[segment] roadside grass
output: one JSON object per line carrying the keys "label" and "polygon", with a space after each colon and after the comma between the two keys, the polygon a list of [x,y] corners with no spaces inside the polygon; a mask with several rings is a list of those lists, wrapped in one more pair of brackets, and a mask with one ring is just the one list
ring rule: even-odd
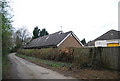
{"label": "roadside grass", "polygon": [[10,79],[11,77],[11,73],[10,75],[11,71],[11,67],[10,69],[11,65],[10,62],[8,58],[8,54],[4,54],[6,55],[3,55],[2,60],[2,79]]}
{"label": "roadside grass", "polygon": [[16,54],[16,56],[18,56],[22,58],[24,58],[36,63],[40,63],[48,65],[52,67],[58,68],[63,67],[69,68],[72,64],[70,63],[59,62],[47,60],[45,60],[38,58],[24,55],[20,54]]}
{"label": "roadside grass", "polygon": [[2,78],[2,55],[0,55],[0,81]]}

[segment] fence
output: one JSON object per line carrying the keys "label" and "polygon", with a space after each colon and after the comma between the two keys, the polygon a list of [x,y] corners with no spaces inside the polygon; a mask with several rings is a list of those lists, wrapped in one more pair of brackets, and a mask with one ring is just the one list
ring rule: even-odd
{"label": "fence", "polygon": [[102,58],[103,63],[107,64],[109,67],[109,68],[114,69],[119,69],[120,67],[119,68],[120,62],[119,63],[120,59],[119,61],[120,57],[120,47],[105,47],[107,48],[104,47],[102,51],[102,56],[103,60]]}

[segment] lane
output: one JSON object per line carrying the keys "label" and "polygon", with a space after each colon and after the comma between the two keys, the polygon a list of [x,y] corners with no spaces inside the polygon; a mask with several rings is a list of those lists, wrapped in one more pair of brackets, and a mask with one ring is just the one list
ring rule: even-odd
{"label": "lane", "polygon": [[13,79],[73,79],[73,78],[69,76],[65,76],[59,73],[43,67],[37,65],[33,63],[27,61],[21,58],[16,56],[15,53],[11,53],[13,54],[9,54],[9,56],[12,66],[12,73]]}

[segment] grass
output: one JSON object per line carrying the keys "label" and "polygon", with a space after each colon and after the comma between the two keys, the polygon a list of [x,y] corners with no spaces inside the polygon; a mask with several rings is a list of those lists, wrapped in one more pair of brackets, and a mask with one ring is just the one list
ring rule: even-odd
{"label": "grass", "polygon": [[0,54],[0,81],[2,78],[2,56]]}
{"label": "grass", "polygon": [[8,54],[4,54],[6,55],[3,55],[2,62],[2,78],[5,79],[10,79],[11,78],[10,74],[11,70],[10,66],[11,68],[10,62],[8,58]]}
{"label": "grass", "polygon": [[58,68],[59,67],[63,67],[63,66],[68,68],[73,64],[69,63],[59,62],[47,60],[45,60],[38,58],[33,57],[20,54],[16,54],[16,56],[18,56],[22,58],[28,59],[33,62],[38,63],[46,64],[47,65]]}

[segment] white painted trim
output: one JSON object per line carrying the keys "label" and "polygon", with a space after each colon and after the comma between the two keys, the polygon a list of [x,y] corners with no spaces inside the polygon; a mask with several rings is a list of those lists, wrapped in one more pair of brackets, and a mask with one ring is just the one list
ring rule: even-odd
{"label": "white painted trim", "polygon": [[61,46],[59,45],[62,44],[68,37],[69,36],[72,34],[81,45],[84,46],[77,37],[73,32],[71,33],[70,33],[58,44],[57,45],[57,46]]}
{"label": "white painted trim", "polygon": [[70,33],[58,44],[56,45],[58,46],[64,42],[67,38],[67,37],[71,35],[71,33]]}
{"label": "white painted trim", "polygon": [[82,46],[84,46],[80,41],[76,35],[72,32],[72,34]]}

